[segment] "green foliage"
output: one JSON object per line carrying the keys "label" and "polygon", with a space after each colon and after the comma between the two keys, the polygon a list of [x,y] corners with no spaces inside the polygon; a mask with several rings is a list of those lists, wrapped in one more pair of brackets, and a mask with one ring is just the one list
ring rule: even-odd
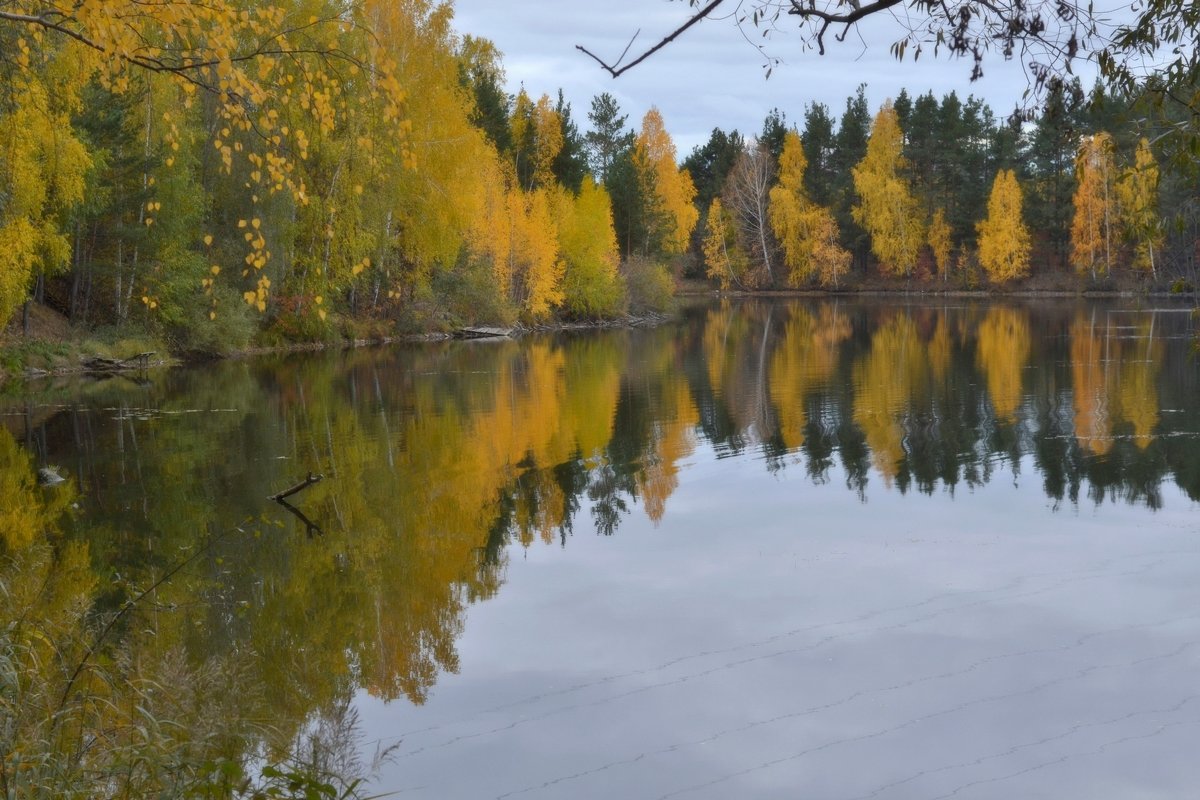
{"label": "green foliage", "polygon": [[462,83],[471,90],[474,100],[470,121],[484,132],[494,148],[501,154],[509,153],[512,148],[512,134],[509,126],[510,102],[503,88],[504,78],[499,53],[490,41],[467,35],[463,37],[459,51],[461,78]]}
{"label": "green foliage", "polygon": [[832,201],[835,188],[834,159],[834,120],[829,111],[828,107],[821,103],[813,103],[806,108],[804,118],[804,127],[801,137],[808,168],[805,172],[805,189],[814,202],[822,206],[829,206]]}
{"label": "green foliage", "polygon": [[643,180],[634,162],[632,148],[617,155],[607,172],[606,187],[610,195],[613,209],[613,220],[620,250],[623,256],[627,257],[639,251],[648,236],[650,221],[644,210],[649,202],[650,190]]}
{"label": "green foliage", "polygon": [[246,348],[255,334],[259,320],[234,288],[224,283],[217,283],[206,296],[201,283],[210,273],[209,261],[200,254],[171,246],[161,254],[162,260],[152,275],[147,298],[154,297],[155,308],[144,310],[145,324],[154,334],[166,341],[172,352],[194,356],[221,356]]}
{"label": "green foliage", "polygon": [[783,151],[785,138],[790,129],[787,123],[786,113],[777,108],[773,108],[765,117],[762,130],[758,138],[759,146],[764,147],[771,156],[771,163],[777,165]]}
{"label": "green foliage", "polygon": [[[594,97],[582,133],[562,92],[508,97],[500,54],[492,42],[456,32],[451,3],[354,0],[333,5],[305,0],[150,4],[113,0],[71,5],[62,18],[85,39],[66,37],[36,20],[0,20],[0,48],[5,52],[0,127],[0,319],[12,315],[32,289],[80,327],[114,324],[145,330],[183,352],[220,354],[239,348],[268,326],[271,339],[323,340],[355,327],[349,316],[439,326],[468,312],[459,297],[501,317],[510,302],[540,320],[621,313],[620,286],[594,258],[577,257],[557,286],[564,253],[550,253],[559,235],[533,191],[581,193],[590,170],[608,192],[619,251],[702,269],[703,232],[693,224],[718,195],[735,215],[742,249],[775,284],[775,246],[762,223],[754,236],[729,187],[746,144],[738,133],[718,130],[678,168],[673,142],[656,110],[646,116],[639,143],[613,94]],[[1162,142],[1195,125],[1193,115],[1178,107],[1165,119],[1152,112],[1160,89],[1127,81],[1116,91],[1099,83],[1087,96],[1078,84],[1051,80],[1046,105],[1025,131],[1016,118],[1001,123],[979,99],[902,93],[894,106],[902,139],[899,184],[874,179],[875,212],[853,215],[868,202],[852,177],[867,153],[871,122],[864,86],[848,99],[839,121],[820,103],[804,109],[804,195],[829,212],[818,222],[824,249],[864,268],[872,242],[903,275],[919,271],[913,247],[921,222],[942,208],[950,237],[938,236],[939,249],[973,246],[991,174],[1015,167],[1027,204],[1035,264],[1049,256],[1066,265],[1076,142],[1101,128],[1112,131],[1117,163],[1133,162],[1134,142],[1147,137],[1141,164],[1165,163]],[[1138,191],[1138,218],[1120,225],[1136,262],[1169,280],[1190,267],[1200,222],[1195,182],[1178,170],[1164,171],[1154,190]],[[200,72],[145,69],[148,63],[110,55],[135,50],[171,58],[189,46],[239,56],[223,79],[238,83],[228,94]],[[771,109],[758,139],[770,170],[756,197],[766,198],[788,130],[788,109]],[[1127,29],[1130,42],[1189,41],[1186,31]],[[275,30],[283,56],[243,50],[267,29]],[[493,297],[482,303],[486,272],[462,271],[463,258],[491,261]],[[1150,18],[1177,19],[1182,3],[1153,3]],[[904,206],[897,224],[878,224],[889,204]],[[1196,91],[1175,81],[1171,89],[1186,99]],[[37,9],[32,0],[14,0],[13,9]],[[361,81],[358,70],[368,63],[374,77]],[[455,296],[430,294],[436,284]]]}
{"label": "green foliage", "polygon": [[[830,172],[834,180],[829,193],[834,217],[841,235],[842,245],[852,253],[857,263],[864,263],[870,246],[870,238],[854,217],[853,211],[857,198],[853,177],[853,169],[865,157],[871,122],[871,117],[865,94],[865,85],[860,85],[852,98],[847,98],[845,109],[840,119],[833,152]],[[814,198],[822,195],[814,192]]]}
{"label": "green foliage", "polygon": [[1045,241],[1055,263],[1060,267],[1066,266],[1070,249],[1070,229],[1073,211],[1072,200],[1074,189],[1074,163],[1081,131],[1082,99],[1079,87],[1075,86],[1054,88],[1047,96],[1042,113],[1038,116],[1028,143],[1022,172],[1032,184],[1032,191],[1028,193],[1028,219],[1031,230]]}
{"label": "green foliage", "polygon": [[727,133],[718,128],[714,128],[707,142],[703,145],[695,147],[692,152],[684,161],[682,165],[689,173],[697,190],[696,201],[700,208],[705,209],[721,194],[727,177],[747,145],[737,130]]}
{"label": "green foliage", "polygon": [[164,332],[172,352],[201,357],[230,355],[245,349],[251,344],[261,324],[260,320],[231,287],[223,286],[215,290],[216,311],[210,311],[196,303],[182,306],[182,312]]}
{"label": "green foliage", "polygon": [[557,183],[572,192],[579,193],[588,175],[588,162],[584,138],[580,133],[577,125],[572,117],[571,106],[564,98],[561,88],[557,97],[556,111],[561,127],[562,147],[556,155],[551,168]]}
{"label": "green foliage", "polygon": [[610,94],[606,92],[593,98],[588,116],[592,128],[584,134],[584,142],[591,172],[601,182],[608,185],[611,170],[615,162],[632,148],[635,133],[627,128],[627,115],[621,113],[617,100]]}
{"label": "green foliage", "polygon": [[327,316],[323,318],[312,310],[316,305],[314,295],[277,294],[274,301],[275,311],[273,318],[258,336],[257,341],[261,344],[271,346],[292,343],[330,343],[337,340],[337,329],[333,319]]}
{"label": "green foliage", "polygon": [[345,800],[361,797],[359,778],[339,774],[295,756],[255,769],[237,754],[240,748],[268,732],[249,716],[257,695],[239,658],[213,656],[195,667],[179,649],[157,647],[151,642],[127,642],[138,654],[113,648],[109,629],[87,615],[96,583],[90,572],[86,547],[69,545],[56,555],[47,543],[35,543],[5,554],[1,567],[7,592],[1,612],[8,623],[0,633],[0,713],[7,722],[0,731],[3,791],[10,797],[90,798],[98,796],[323,800]]}
{"label": "green foliage", "polygon": [[625,261],[622,266],[622,272],[625,278],[628,294],[630,311],[636,314],[648,311],[666,314],[674,308],[674,297],[675,285],[669,269],[661,263],[654,260],[635,256]]}
{"label": "green foliage", "polygon": [[441,298],[438,304],[443,322],[439,325],[435,319],[427,319],[424,323],[437,329],[447,324],[456,325],[485,323],[506,326],[515,324],[518,312],[505,296],[497,293],[490,265],[480,259],[465,259],[454,269],[438,274],[431,288],[431,297]]}
{"label": "green foliage", "polygon": [[624,309],[624,289],[618,270],[619,254],[612,222],[611,206],[607,192],[588,177],[584,182],[578,195],[573,197],[564,192],[556,199],[555,215],[560,253],[566,264],[563,282],[563,309],[570,318],[597,319],[614,316]]}

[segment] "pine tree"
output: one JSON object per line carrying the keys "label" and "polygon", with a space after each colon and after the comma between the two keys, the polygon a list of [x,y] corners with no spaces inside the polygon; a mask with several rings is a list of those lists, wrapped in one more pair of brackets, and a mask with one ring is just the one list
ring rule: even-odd
{"label": "pine tree", "polygon": [[1046,242],[1054,259],[1062,266],[1066,266],[1070,250],[1070,241],[1074,161],[1079,139],[1079,109],[1080,99],[1078,87],[1053,85],[1049,91],[1040,116],[1036,120],[1025,159],[1027,172],[1032,181],[1032,191],[1029,200],[1029,217],[1032,229]]}
{"label": "pine tree", "polygon": [[504,91],[504,74],[499,62],[500,56],[494,45],[489,40],[464,35],[459,50],[461,83],[472,91],[474,103],[470,118],[472,123],[482,131],[500,154],[507,155],[512,147],[512,137],[509,125],[510,111],[509,97]]}
{"label": "pine tree", "polygon": [[[771,157],[772,164],[777,165],[784,146],[784,141],[789,129],[787,125],[786,114],[777,108],[773,108],[765,117],[762,130],[758,138],[759,145],[765,148]],[[772,180],[776,176],[772,175]]]}
{"label": "pine tree", "polygon": [[832,203],[835,186],[835,180],[833,159],[835,150],[834,121],[827,107],[820,103],[814,103],[806,108],[804,120],[804,129],[801,136],[807,167],[805,171],[805,188],[810,198],[819,205],[828,206]]}
{"label": "pine tree", "polygon": [[605,92],[593,98],[588,116],[592,128],[584,134],[584,141],[592,174],[602,183],[607,183],[612,166],[621,153],[633,147],[634,133],[626,128],[627,115],[621,114],[618,102],[611,94]]}
{"label": "pine tree", "polygon": [[555,110],[560,123],[562,146],[552,162],[551,169],[553,176],[558,183],[576,193],[580,192],[584,184],[584,180],[588,173],[588,162],[584,141],[572,116],[571,104],[565,101],[562,89],[559,88]]}
{"label": "pine tree", "polygon": [[865,94],[865,86],[860,84],[854,97],[847,99],[846,107],[840,119],[831,162],[833,178],[830,205],[840,232],[843,245],[853,254],[855,261],[860,267],[865,264],[870,245],[869,237],[856,220],[853,213],[856,197],[853,175],[853,168],[865,157],[871,122],[871,117]]}
{"label": "pine tree", "polygon": [[702,208],[707,207],[722,191],[727,177],[745,146],[744,138],[736,131],[727,134],[719,128],[714,128],[708,140],[704,145],[695,147],[692,152],[683,162],[683,166],[689,173],[697,190],[696,202]]}

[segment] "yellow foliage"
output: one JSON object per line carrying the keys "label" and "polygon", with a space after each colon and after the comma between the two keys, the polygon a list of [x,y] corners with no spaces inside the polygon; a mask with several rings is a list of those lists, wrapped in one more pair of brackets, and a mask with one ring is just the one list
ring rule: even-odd
{"label": "yellow foliage", "polygon": [[1127,237],[1133,241],[1135,247],[1133,266],[1156,274],[1155,250],[1161,247],[1163,238],[1162,223],[1158,213],[1158,197],[1159,169],[1147,139],[1142,137],[1137,145],[1133,167],[1122,174],[1116,183],[1115,188]]}
{"label": "yellow foliage", "polygon": [[702,245],[708,277],[717,280],[722,291],[726,291],[733,285],[741,286],[742,279],[749,264],[748,259],[738,243],[732,216],[724,209],[719,197],[713,199],[708,212],[706,222],[706,232]]}
{"label": "yellow foliage", "polygon": [[[83,198],[85,174],[92,163],[84,145],[74,136],[69,117],[75,108],[69,92],[62,92],[30,73],[17,72],[9,102],[0,109],[0,327],[24,300],[32,278],[38,272],[52,273],[69,263],[70,243],[63,230],[68,211]],[[57,67],[45,77],[52,78],[61,74]]]}
{"label": "yellow foliage", "polygon": [[996,174],[988,204],[988,217],[978,224],[980,262],[994,284],[1028,276],[1031,245],[1029,233],[1023,221],[1021,190],[1013,170],[1001,170]]}
{"label": "yellow foliage", "polygon": [[795,308],[787,321],[782,342],[773,353],[770,366],[770,393],[779,421],[779,434],[786,448],[794,451],[804,443],[806,423],[805,402],[808,395],[826,385],[836,367],[841,343],[851,335],[851,326],[848,316],[835,305],[823,304],[815,317],[807,308]]}
{"label": "yellow foliage", "polygon": [[1150,312],[1150,319],[1140,319],[1135,328],[1139,339],[1145,339],[1147,345],[1137,347],[1122,364],[1119,377],[1119,399],[1122,415],[1133,427],[1134,442],[1139,449],[1146,449],[1152,441],[1154,430],[1158,423],[1160,406],[1157,388],[1157,378],[1162,364],[1164,347],[1161,339],[1155,339],[1154,322],[1154,312]]}
{"label": "yellow foliage", "polygon": [[[42,118],[25,120],[23,126],[57,152],[43,160],[60,179],[80,185],[88,155],[70,136],[69,111],[78,107],[85,87],[95,84],[121,98],[170,91],[173,108],[155,115],[162,129],[163,164],[170,169],[181,154],[181,124],[203,89],[220,170],[229,175],[244,166],[253,179],[244,184],[258,204],[260,184],[268,195],[284,191],[301,207],[310,200],[300,165],[308,159],[310,146],[319,146],[357,116],[375,119],[389,130],[381,146],[395,154],[397,166],[405,161],[404,91],[385,46],[387,36],[372,34],[367,23],[397,4],[366,0],[313,16],[313,3],[286,0],[246,3],[241,0],[211,0],[201,3],[178,0],[86,0],[82,2],[14,0],[5,4],[5,12],[23,18],[33,46],[23,50],[15,72],[0,88],[10,122],[19,118],[22,105],[35,109]],[[9,213],[27,216],[35,235],[22,234],[39,247],[38,262],[64,260],[58,229],[63,220],[48,224],[34,209]],[[264,242],[253,239],[247,264],[261,270],[271,258]],[[63,210],[80,194],[63,186],[48,193]],[[5,273],[25,271],[32,258],[22,252],[3,265]],[[369,64],[371,81],[350,78]],[[146,214],[138,223],[148,227],[161,221]],[[144,186],[154,185],[153,175],[145,177]],[[154,202],[144,212],[160,210]]]}
{"label": "yellow foliage", "polygon": [[573,196],[561,187],[555,187],[550,193],[559,249],[565,265],[563,281],[563,306],[575,316],[592,317],[610,315],[619,309],[623,300],[622,282],[619,273],[619,252],[612,220],[611,203],[607,191],[589,177],[585,177],[578,196]]}
{"label": "yellow foliage", "polygon": [[677,167],[675,146],[665,128],[661,113],[654,106],[643,117],[642,127],[635,141],[634,162],[639,174],[648,178],[653,197],[650,217],[663,227],[659,237],[667,254],[679,254],[686,251],[692,230],[700,217],[694,203],[696,190],[689,173]]}
{"label": "yellow foliage", "polygon": [[[552,166],[564,143],[560,118],[549,96],[544,93],[535,104],[522,87],[515,100],[512,118],[510,122],[513,139],[516,144],[518,159],[526,158],[530,184],[523,188],[548,187],[554,183]],[[519,173],[525,175],[520,170],[521,165],[517,164]]]}
{"label": "yellow foliage", "polygon": [[480,212],[471,232],[471,250],[475,256],[490,262],[497,290],[501,295],[506,296],[510,293],[513,280],[515,254],[512,245],[514,220],[510,212],[509,199],[513,190],[507,185],[511,179],[506,177],[504,168],[496,160],[484,163],[482,172],[487,176],[482,183],[483,194]]}
{"label": "yellow foliage", "polygon": [[977,335],[977,361],[984,374],[997,418],[1001,421],[1012,423],[1022,397],[1022,376],[1031,348],[1028,314],[1017,309],[993,306],[980,324]]}
{"label": "yellow foliage", "polygon": [[514,299],[532,319],[542,319],[563,302],[562,282],[565,266],[559,254],[556,232],[551,215],[546,189],[539,189],[527,194],[513,185],[506,193],[504,199],[504,216],[496,221],[505,228],[487,244],[492,247],[507,245],[507,251],[493,250],[493,263],[501,265],[500,275],[511,288]]}
{"label": "yellow foliage", "polygon": [[565,266],[559,255],[555,228],[550,214],[545,190],[536,190],[527,197],[525,221],[519,232],[518,245],[526,260],[525,278],[526,290],[525,306],[530,315],[536,319],[545,317],[563,301],[562,282]]}
{"label": "yellow foliage", "polygon": [[1073,381],[1073,402],[1075,435],[1081,447],[1092,453],[1102,455],[1108,453],[1112,446],[1112,422],[1113,418],[1107,361],[1119,359],[1115,349],[1119,343],[1101,337],[1095,329],[1094,320],[1088,320],[1079,314],[1070,327],[1070,352]]}
{"label": "yellow foliage", "polygon": [[[479,252],[482,239],[494,236],[487,221],[489,203],[506,190],[506,178],[494,150],[471,120],[473,101],[459,80],[452,7],[423,0],[377,1],[371,22],[406,89],[407,164],[372,164],[369,159],[355,162],[372,208],[371,228],[385,232],[384,241],[373,243],[371,264],[381,273],[396,269],[393,248],[411,268],[410,281],[420,286],[433,272],[454,266],[465,246]],[[372,145],[390,135],[390,127],[369,119]],[[351,264],[368,253],[351,253]],[[385,163],[391,158],[385,151],[380,156]],[[356,142],[351,150],[363,150]]]}
{"label": "yellow foliage", "polygon": [[663,394],[658,423],[655,427],[652,440],[648,445],[642,469],[638,474],[638,490],[648,517],[657,526],[665,512],[666,501],[678,486],[678,474],[681,461],[693,452],[696,442],[695,428],[700,418],[686,382],[673,376],[668,387]]}
{"label": "yellow foliage", "polygon": [[1078,272],[1090,271],[1093,277],[1099,274],[1107,274],[1113,266],[1113,229],[1116,206],[1116,199],[1113,185],[1112,140],[1106,132],[1084,138],[1076,159],[1076,172],[1077,186],[1074,196],[1074,215],[1071,228],[1072,255],[1071,260]]}
{"label": "yellow foliage", "polygon": [[895,110],[889,100],[879,111],[874,122],[864,158],[852,171],[855,188],[860,198],[860,203],[852,209],[853,218],[871,235],[872,249],[884,269],[898,275],[910,276],[916,265],[919,252],[925,238],[918,202],[903,175],[908,164],[902,155],[902,136]]}
{"label": "yellow foliage", "polygon": [[894,314],[877,329],[872,338],[870,353],[855,366],[853,374],[855,393],[853,418],[862,430],[871,451],[874,465],[889,486],[898,473],[900,465],[906,454],[904,448],[905,433],[901,421],[919,388],[928,384],[929,363],[916,327],[909,314]]}
{"label": "yellow foliage", "polygon": [[803,179],[807,164],[799,136],[793,130],[786,133],[779,163],[779,184],[770,191],[769,221],[783,251],[785,264],[788,268],[788,283],[797,287],[816,274],[824,285],[836,287],[840,277],[848,271],[852,255],[840,246],[836,222],[829,210],[811,202],[803,189]]}
{"label": "yellow foliage", "polygon": [[57,518],[74,498],[73,485],[68,481],[50,490],[43,490],[38,485],[32,458],[5,429],[0,428],[0,542],[9,553],[19,550],[55,531]]}

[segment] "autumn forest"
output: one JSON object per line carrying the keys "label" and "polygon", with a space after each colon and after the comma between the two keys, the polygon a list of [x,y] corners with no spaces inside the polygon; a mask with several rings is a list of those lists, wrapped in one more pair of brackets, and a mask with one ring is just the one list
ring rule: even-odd
{"label": "autumn forest", "polygon": [[478,322],[510,324],[598,319],[667,308],[678,278],[707,279],[724,290],[896,288],[1191,289],[1199,222],[1195,184],[1162,167],[1137,99],[1076,85],[1056,88],[1034,114],[999,114],[974,97],[901,94],[872,111],[861,88],[839,116],[822,104],[768,112],[759,133],[714,130],[709,140],[681,159],[661,113],[650,107],[636,124],[606,92],[581,109],[560,92],[507,94],[501,56],[488,41],[455,32],[451,5],[423,1],[334,4],[312,0],[245,4],[224,0],[214,4],[162,3],[149,15],[135,2],[77,4],[50,23],[4,17],[0,33],[0,317],[9,320],[32,299],[65,316],[76,327],[143,331],[182,353],[220,353],[258,343],[373,337]]}
{"label": "autumn forest", "polygon": [[[1196,98],[1196,72],[1123,83],[1104,49],[1089,50],[1106,82],[1079,82],[1068,67],[1034,84],[1026,107],[997,109],[969,92],[900,91],[886,99],[864,84],[835,108],[783,84],[755,130],[695,129],[609,91],[573,98],[553,84],[515,86],[496,43],[458,29],[448,0],[0,0],[0,796],[345,799],[403,793],[429,797],[949,797],[1090,796],[1117,784],[1149,796],[1184,796],[1197,782],[1194,748],[1200,471],[1196,294],[1200,231],[1196,103],[1162,103],[1161,88]],[[1001,46],[1039,35],[1046,20],[1078,30],[1071,2],[1016,3],[1008,28],[970,14],[992,3],[906,3],[951,19],[954,55],[970,56],[972,18]],[[751,26],[772,26],[767,10],[815,18],[889,10],[893,0],[747,0]],[[1147,44],[1117,43],[1127,54],[1184,40],[1200,21],[1185,0],[1155,0]],[[665,3],[703,18],[722,0]],[[1181,25],[1152,30],[1173,6]]]}

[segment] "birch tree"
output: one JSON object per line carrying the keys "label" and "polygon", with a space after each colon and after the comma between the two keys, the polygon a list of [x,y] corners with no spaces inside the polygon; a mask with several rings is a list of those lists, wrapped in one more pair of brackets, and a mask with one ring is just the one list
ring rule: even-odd
{"label": "birch tree", "polygon": [[908,164],[902,155],[902,135],[895,110],[889,100],[878,112],[868,142],[866,155],[852,171],[855,188],[860,198],[859,204],[852,209],[853,217],[870,234],[872,250],[886,272],[907,277],[911,276],[915,268],[919,252],[925,238],[918,202],[904,176]]}
{"label": "birch tree", "polygon": [[980,262],[991,280],[997,284],[1028,276],[1031,245],[1029,232],[1024,223],[1022,213],[1022,193],[1013,170],[1001,170],[996,174],[988,204],[988,217],[978,224]]}

